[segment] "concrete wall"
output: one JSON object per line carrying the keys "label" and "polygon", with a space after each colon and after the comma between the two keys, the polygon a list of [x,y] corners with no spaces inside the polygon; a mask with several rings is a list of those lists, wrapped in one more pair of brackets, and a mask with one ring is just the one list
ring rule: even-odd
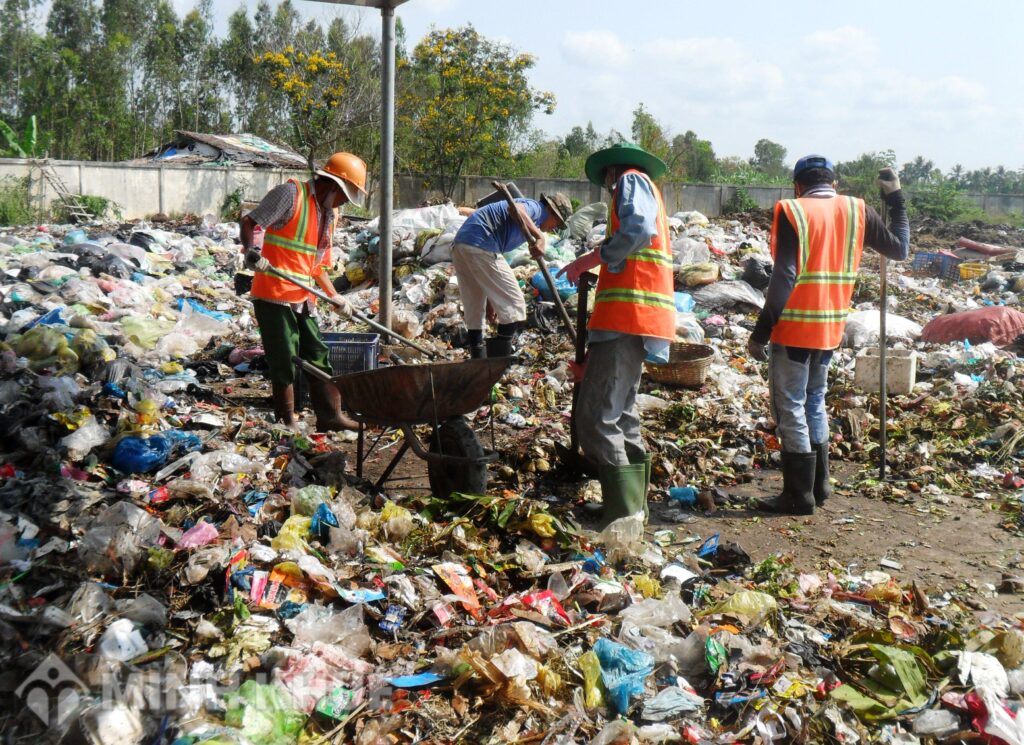
{"label": "concrete wall", "polygon": [[[166,214],[218,214],[226,195],[243,185],[246,200],[258,199],[271,188],[294,176],[305,178],[307,172],[237,167],[215,167],[63,161],[50,161],[51,165],[71,192],[106,197],[119,205],[125,219],[141,218],[159,212]],[[664,182],[662,188],[668,212],[697,210],[709,216],[718,216],[738,186]],[[542,193],[561,191],[583,204],[607,200],[601,189],[584,180],[519,178],[514,181],[525,196],[535,198]],[[44,208],[56,199],[56,194],[50,185],[41,181],[39,169],[32,169],[29,160],[0,159],[0,182],[6,177],[22,178],[31,174],[31,190],[36,206]],[[440,196],[436,188],[427,186],[425,177],[407,176],[396,177],[396,207],[413,207]],[[1024,213],[1024,195],[964,195],[990,214]],[[471,204],[493,191],[492,177],[467,176],[460,178],[453,195],[455,203]],[[779,199],[791,196],[791,188],[774,186],[745,186],[747,193],[760,207],[769,208]]]}

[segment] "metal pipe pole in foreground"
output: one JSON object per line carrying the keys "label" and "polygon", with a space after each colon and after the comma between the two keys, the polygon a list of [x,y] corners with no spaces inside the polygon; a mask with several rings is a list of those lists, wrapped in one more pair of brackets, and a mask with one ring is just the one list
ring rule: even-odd
{"label": "metal pipe pole in foreground", "polygon": [[379,308],[378,319],[380,324],[390,329],[392,322],[392,226],[394,167],[393,159],[394,139],[395,30],[395,16],[394,7],[387,5],[381,8],[382,26],[381,50],[382,56],[381,75],[382,97],[380,207],[379,230]]}
{"label": "metal pipe pole in foreground", "polygon": [[[880,447],[879,468],[879,480],[884,481],[886,477],[887,455],[887,330],[886,326],[888,289],[887,284],[887,259],[883,254],[880,258],[880,317],[879,340],[879,410],[880,428],[879,443]],[[884,226],[888,226],[888,210],[883,194],[881,209],[881,216]]]}

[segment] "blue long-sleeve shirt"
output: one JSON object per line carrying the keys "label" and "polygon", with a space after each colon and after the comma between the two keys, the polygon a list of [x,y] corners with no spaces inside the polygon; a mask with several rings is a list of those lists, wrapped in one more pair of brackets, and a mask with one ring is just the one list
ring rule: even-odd
{"label": "blue long-sleeve shirt", "polygon": [[[616,273],[623,271],[627,257],[633,253],[650,245],[657,232],[658,203],[650,183],[647,179],[634,173],[626,173],[616,183],[616,211],[619,223],[618,230],[600,247],[600,256],[605,265],[601,270]],[[644,344],[648,360],[656,362],[667,362],[669,358],[670,340],[644,336]],[[620,336],[620,332],[601,330],[591,330],[589,340],[593,343],[611,340]]]}
{"label": "blue long-sleeve shirt", "polygon": [[[477,209],[465,222],[456,234],[454,241],[495,253],[505,253],[513,250],[524,243],[526,239],[516,220],[509,215],[509,205],[504,201],[499,201]],[[540,202],[531,199],[521,198],[514,201],[524,207],[527,214],[536,225],[541,225],[548,217],[548,208]]]}

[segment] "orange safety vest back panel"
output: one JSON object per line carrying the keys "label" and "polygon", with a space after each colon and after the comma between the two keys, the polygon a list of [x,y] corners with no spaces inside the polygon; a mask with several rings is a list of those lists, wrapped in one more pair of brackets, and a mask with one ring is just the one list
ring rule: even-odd
{"label": "orange safety vest back panel", "polygon": [[798,239],[797,272],[795,285],[770,339],[781,345],[824,350],[834,349],[840,345],[863,251],[866,206],[863,200],[853,197],[837,196],[826,198],[801,198],[782,200],[776,204],[771,239],[771,253],[776,256],[778,226],[783,215],[792,224]]}

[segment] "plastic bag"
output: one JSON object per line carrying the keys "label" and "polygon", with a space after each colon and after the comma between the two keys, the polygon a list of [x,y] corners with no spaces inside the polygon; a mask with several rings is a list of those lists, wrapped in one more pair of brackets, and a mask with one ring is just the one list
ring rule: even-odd
{"label": "plastic bag", "polygon": [[710,261],[711,255],[706,242],[684,235],[672,240],[673,263],[677,266],[684,267],[691,265],[702,265]]}
{"label": "plastic bag", "polygon": [[[880,312],[876,310],[866,310],[849,314],[844,335],[844,345],[856,348],[878,344],[880,336]],[[908,318],[887,312],[886,317],[886,331],[888,340],[896,339],[915,340],[922,336],[922,327]],[[953,341],[960,341],[964,337],[956,337]]]}
{"label": "plastic bag", "polygon": [[[556,276],[560,266],[553,264],[548,267],[554,281],[556,290],[563,301],[576,293],[576,289],[565,276],[561,277]],[[550,288],[547,283],[542,272],[538,271],[531,277],[531,285],[538,290],[542,298],[546,301],[552,301],[553,297]]]}
{"label": "plastic bag", "polygon": [[773,263],[770,257],[755,255],[748,258],[744,264],[744,270],[740,278],[758,290],[763,290],[767,288],[769,284],[773,267]]}
{"label": "plastic bag", "polygon": [[606,638],[600,638],[594,646],[594,651],[600,662],[602,680],[608,692],[611,702],[619,714],[625,714],[629,708],[631,698],[643,694],[645,679],[653,672],[654,660],[650,655],[641,651],[630,649]]}
{"label": "plastic bag", "polygon": [[69,461],[77,462],[85,458],[92,449],[105,443],[110,437],[108,430],[97,421],[91,414],[76,430],[61,439],[61,445],[66,448]]}
{"label": "plastic bag", "polygon": [[155,348],[158,342],[172,330],[175,324],[169,321],[139,316],[125,316],[120,321],[121,330],[125,337],[134,344],[146,350]]}
{"label": "plastic bag", "polygon": [[692,312],[695,306],[694,298],[689,293],[679,292],[675,292],[675,301],[676,311],[679,313],[687,313]]}
{"label": "plastic bag", "polygon": [[632,556],[636,556],[642,553],[644,549],[644,512],[639,512],[633,515],[621,518],[615,520],[602,530],[597,541],[605,545],[608,561],[613,564]]}
{"label": "plastic bag", "polygon": [[684,313],[676,312],[676,331],[677,339],[697,343],[702,342],[705,338],[705,331],[694,313]]}
{"label": "plastic bag", "polygon": [[295,644],[311,646],[316,642],[339,645],[349,654],[355,657],[361,656],[368,650],[371,641],[363,616],[364,610],[360,603],[343,610],[318,604],[309,604],[295,617],[285,621],[285,625],[293,632]]}
{"label": "plastic bag", "polygon": [[171,440],[161,435],[154,435],[149,437],[137,436],[127,436],[120,440],[115,447],[111,460],[112,465],[118,470],[127,473],[149,473],[158,469],[168,460],[171,452]]}
{"label": "plastic bag", "polygon": [[100,640],[98,647],[99,655],[104,658],[122,662],[126,662],[148,651],[148,646],[131,620],[125,618],[114,621],[106,630]]}
{"label": "plastic bag", "polygon": [[580,208],[568,219],[567,225],[571,237],[578,241],[584,240],[588,235],[597,221],[605,221],[608,216],[608,205],[602,202],[595,202]]}
{"label": "plastic bag", "polygon": [[309,485],[295,491],[291,498],[291,506],[292,514],[310,517],[314,515],[319,505],[331,501],[331,492],[328,487],[319,485]]}
{"label": "plastic bag", "polygon": [[584,705],[589,709],[604,708],[606,701],[605,696],[606,690],[601,675],[601,663],[595,651],[588,651],[579,657],[578,663],[584,678]]}
{"label": "plastic bag", "polygon": [[763,615],[776,611],[778,606],[775,598],[767,593],[749,590],[740,590],[727,599],[708,609],[705,613],[739,615],[751,619],[756,619]]}
{"label": "plastic bag", "polygon": [[236,693],[230,692],[225,695],[225,722],[230,726],[238,728],[246,739],[255,745],[289,745],[297,740],[307,716],[295,708],[287,693],[277,686],[260,684],[253,680],[248,680],[241,685]]}
{"label": "plastic bag", "polygon": [[690,609],[679,595],[669,595],[662,599],[650,598],[634,604],[620,612],[619,617],[623,622],[629,621],[637,626],[645,626],[666,627],[678,622],[688,623],[691,618]]}
{"label": "plastic bag", "polygon": [[305,553],[308,547],[306,537],[309,533],[312,520],[309,516],[293,515],[285,521],[277,535],[271,541],[271,547],[277,551],[289,551]]}
{"label": "plastic bag", "polygon": [[99,513],[86,532],[78,548],[80,558],[84,561],[88,570],[107,575],[132,574],[139,562],[145,549],[156,544],[162,529],[161,522],[142,509],[129,502],[119,502]]}
{"label": "plastic bag", "polygon": [[701,262],[703,263],[684,265],[678,270],[678,275],[683,284],[687,287],[697,287],[710,284],[719,280],[720,272],[718,265],[710,262]]}
{"label": "plastic bag", "polygon": [[709,309],[724,309],[739,305],[748,305],[759,309],[763,307],[765,302],[763,294],[742,280],[724,280],[698,290],[693,293],[693,297],[697,305]]}

